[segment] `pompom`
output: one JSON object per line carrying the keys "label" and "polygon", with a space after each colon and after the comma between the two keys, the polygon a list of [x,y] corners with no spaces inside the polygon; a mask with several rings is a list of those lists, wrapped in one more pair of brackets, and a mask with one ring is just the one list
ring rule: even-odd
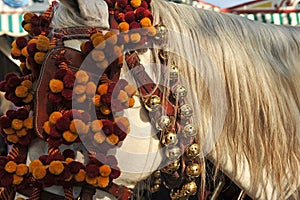
{"label": "pompom", "polygon": [[140,23],[142,27],[151,27],[152,25],[151,20],[147,17],[143,17],[145,18],[141,19]]}
{"label": "pompom", "polygon": [[11,127],[11,123],[12,123],[11,119],[6,116],[1,116],[0,119],[0,128],[5,129],[9,129],[7,128]]}
{"label": "pompom", "polygon": [[98,132],[94,134],[94,141],[98,143],[98,144],[102,144],[105,140],[106,137],[100,132]]}
{"label": "pompom", "polygon": [[85,134],[87,132],[85,123],[82,120],[78,119],[73,119],[71,122],[70,126],[69,127],[69,128],[72,133],[79,134],[83,134],[81,133]]}
{"label": "pompom", "polygon": [[23,137],[27,135],[27,131],[26,128],[22,128],[21,130],[16,131],[16,135],[19,137]]}
{"label": "pompom", "polygon": [[93,102],[96,107],[99,107],[101,104],[101,96],[97,94],[93,97]]}
{"label": "pompom", "polygon": [[103,126],[102,129],[105,135],[110,135],[112,133],[113,129],[113,122],[109,120],[103,119],[102,122]]}
{"label": "pompom", "polygon": [[50,39],[48,37],[41,35],[39,35],[37,41],[37,46],[36,46],[39,51],[44,51],[44,52],[48,51],[48,50],[50,46]]}
{"label": "pompom", "polygon": [[21,176],[19,176],[15,174],[13,176],[13,184],[16,185],[20,185],[23,180],[23,177]]}
{"label": "pompom", "polygon": [[70,149],[67,149],[63,151],[63,156],[66,158],[70,158],[75,159],[75,155],[74,151]]}
{"label": "pompom", "polygon": [[141,3],[141,7],[145,9],[148,9],[149,7],[147,2],[146,1],[142,1]]}
{"label": "pompom", "polygon": [[103,125],[102,121],[100,120],[94,120],[91,124],[91,128],[94,133],[95,131],[95,133],[100,131],[102,129]]}
{"label": "pompom", "polygon": [[131,24],[130,22],[130,29],[137,29],[141,28],[141,27],[140,23],[139,23],[135,21],[134,20]]}
{"label": "pompom", "polygon": [[64,77],[63,79],[64,85],[66,88],[71,88],[69,89],[73,88],[73,87],[75,80],[75,74],[74,76],[73,72],[68,71]]}
{"label": "pompom", "polygon": [[128,0],[117,0],[116,3],[117,1],[117,6],[120,8],[125,8],[128,4]]}
{"label": "pompom", "polygon": [[43,52],[36,52],[34,55],[34,59],[37,64],[42,64],[44,60],[46,54]]}
{"label": "pompom", "polygon": [[131,0],[130,3],[132,6],[132,7],[137,8],[141,5],[141,0]]}
{"label": "pompom", "polygon": [[11,54],[13,58],[17,58],[21,56],[22,53],[20,49],[15,47],[11,49]]}
{"label": "pompom", "polygon": [[97,87],[94,82],[91,82],[91,81],[87,83],[86,88],[86,94],[89,96],[93,96],[95,94]]}
{"label": "pompom", "polygon": [[86,172],[82,169],[79,170],[79,171],[74,177],[77,182],[81,182],[85,180],[86,176]]}
{"label": "pompom", "polygon": [[49,85],[51,92],[55,93],[59,93],[60,92],[64,89],[64,85],[63,82],[57,79],[51,79]]}
{"label": "pompom", "polygon": [[58,93],[49,93],[48,96],[49,100],[54,103],[58,103],[62,101],[62,96]]}
{"label": "pompom", "polygon": [[156,32],[156,28],[152,26],[150,27],[148,27],[148,35],[151,36],[155,36],[157,31]]}
{"label": "pompom", "polygon": [[39,16],[35,15],[31,17],[30,22],[33,26],[40,26],[41,21]]}
{"label": "pompom", "polygon": [[113,44],[111,45],[115,45],[117,42],[117,35],[115,33],[111,32],[107,32],[104,36],[104,37],[108,43]]}
{"label": "pompom", "polygon": [[73,90],[71,89],[64,89],[61,93],[64,98],[69,101],[72,100]]}
{"label": "pompom", "polygon": [[97,182],[98,186],[101,188],[106,188],[109,184],[109,177],[98,177]]}
{"label": "pompom", "polygon": [[98,165],[94,164],[88,164],[86,168],[87,176],[91,178],[94,178],[98,176],[99,172],[99,170]]}
{"label": "pompom", "polygon": [[3,129],[4,133],[8,135],[15,134],[15,130],[11,128],[6,128],[8,129]]}
{"label": "pompom", "polygon": [[65,141],[69,142],[73,142],[78,138],[78,134],[75,134],[70,131],[64,131],[63,133],[63,137],[65,140]]}
{"label": "pompom", "polygon": [[120,91],[117,98],[118,98],[119,101],[123,103],[128,101],[128,97],[129,98],[127,94],[124,90],[120,90]]}
{"label": "pompom", "polygon": [[129,24],[126,22],[121,22],[118,27],[120,32],[127,32],[129,29]]}
{"label": "pompom", "polygon": [[21,108],[19,108],[16,112],[16,118],[22,120],[23,120],[27,119],[29,114],[28,110],[27,110],[23,107]]}
{"label": "pompom", "polygon": [[69,128],[71,122],[69,118],[64,116],[63,116],[57,120],[55,124],[57,129],[61,131],[67,131]]}
{"label": "pompom", "polygon": [[30,118],[25,119],[23,123],[23,126],[27,129],[32,129],[33,127],[33,117],[28,117]]}
{"label": "pompom", "polygon": [[46,167],[41,165],[42,166],[38,166],[35,168],[34,169],[32,173],[33,177],[38,180],[39,180],[43,179],[46,175],[47,174]]}
{"label": "pompom", "polygon": [[7,141],[11,142],[11,143],[15,144],[19,142],[19,138],[16,134],[13,134],[9,135],[6,137]]}
{"label": "pompom", "polygon": [[97,177],[94,177],[92,178],[88,176],[86,176],[85,179],[86,182],[91,185],[96,185],[97,183]]}
{"label": "pompom", "polygon": [[100,95],[103,95],[107,93],[108,91],[108,84],[102,84],[98,86],[97,90]]}
{"label": "pompom", "polygon": [[113,168],[111,173],[109,177],[112,179],[116,179],[117,178],[121,175],[121,171],[116,167],[114,168]]}
{"label": "pompom", "polygon": [[82,166],[82,164],[76,161],[73,161],[68,164],[68,165],[70,169],[70,171],[72,174],[76,174],[79,173],[80,170]]}
{"label": "pompom", "polygon": [[108,136],[107,135],[106,141],[110,144],[114,145],[118,144],[119,140],[119,137],[117,135],[113,134],[112,134]]}
{"label": "pompom", "polygon": [[110,175],[111,171],[112,171],[110,166],[108,165],[101,165],[103,166],[99,167],[99,171],[101,176],[106,177],[108,177]]}
{"label": "pompom", "polygon": [[135,10],[135,15],[138,20],[142,19],[142,17],[143,19],[145,15],[145,11],[146,9],[142,7],[138,8]]}
{"label": "pompom", "polygon": [[132,43],[136,43],[140,42],[141,38],[141,35],[138,33],[133,33],[131,34],[130,35],[130,40]]}
{"label": "pompom", "polygon": [[33,13],[29,12],[28,12],[24,14],[23,18],[25,22],[29,23],[31,19],[34,15]]}
{"label": "pompom", "polygon": [[22,176],[23,176],[28,173],[28,166],[27,168],[26,164],[21,164],[17,165],[17,168],[15,173],[17,174],[15,175]]}
{"label": "pompom", "polygon": [[23,125],[23,121],[19,119],[13,119],[12,122],[12,127],[14,130],[18,130],[22,129]]}
{"label": "pompom", "polygon": [[86,84],[88,82],[89,78],[89,77],[86,71],[80,70],[78,71],[77,71],[75,75],[76,79],[76,83],[79,84]]}
{"label": "pompom", "polygon": [[105,40],[103,36],[99,36],[95,37],[92,41],[94,47],[96,48],[103,49],[106,45],[106,44]]}
{"label": "pompom", "polygon": [[45,133],[50,134],[51,129],[51,125],[49,121],[45,121],[47,122],[44,122],[43,127],[43,131],[44,129]]}
{"label": "pompom", "polygon": [[125,14],[123,13],[115,13],[115,17],[116,19],[120,24],[120,22],[124,22],[125,20]]}
{"label": "pompom", "polygon": [[62,162],[60,161],[52,161],[49,166],[49,172],[55,175],[59,175],[63,172],[64,168],[64,166]]}
{"label": "pompom", "polygon": [[86,89],[86,85],[83,85],[79,84],[75,86],[73,90],[74,94],[79,95],[83,94],[84,92],[85,94]]}
{"label": "pompom", "polygon": [[133,98],[129,98],[127,105],[130,109],[131,108],[133,107],[135,103],[135,99]]}
{"label": "pompom", "polygon": [[123,11],[125,13],[132,11],[133,11],[133,9],[131,5],[127,5]]}
{"label": "pompom", "polygon": [[91,53],[92,57],[94,61],[99,62],[103,61],[105,59],[105,55],[103,51],[101,50],[93,50]]}
{"label": "pompom", "polygon": [[32,89],[33,84],[32,81],[28,80],[25,80],[21,82],[21,85],[24,86],[29,89]]}
{"label": "pompom", "polygon": [[15,95],[20,98],[25,98],[28,94],[28,88],[22,85],[18,86],[15,90]]}
{"label": "pompom", "polygon": [[58,119],[62,117],[62,113],[58,111],[54,111],[56,112],[52,112],[49,117],[49,121],[51,125],[54,125],[57,121]]}
{"label": "pompom", "polygon": [[87,97],[85,94],[81,94],[83,95],[78,96],[75,98],[76,102],[80,103],[84,103],[86,101]]}
{"label": "pompom", "polygon": [[16,162],[12,161],[10,161],[6,163],[5,168],[4,168],[6,172],[10,173],[14,173],[17,169],[17,165]]}
{"label": "pompom", "polygon": [[82,52],[86,54],[90,53],[93,49],[94,47],[92,41],[84,41],[81,45],[80,47]]}

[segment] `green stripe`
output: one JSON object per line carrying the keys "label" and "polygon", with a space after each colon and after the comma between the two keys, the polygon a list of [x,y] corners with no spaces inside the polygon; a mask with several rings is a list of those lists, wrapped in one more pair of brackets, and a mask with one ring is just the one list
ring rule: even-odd
{"label": "green stripe", "polygon": [[0,13],[0,31],[2,31],[2,15]]}
{"label": "green stripe", "polygon": [[257,15],[255,13],[254,15],[254,20],[257,21],[258,21]]}
{"label": "green stripe", "polygon": [[11,32],[13,32],[13,28],[12,15],[8,15],[8,20],[9,32],[13,33]]}
{"label": "green stripe", "polygon": [[279,15],[280,21],[281,26],[283,23],[283,17],[281,12]]}
{"label": "green stripe", "polygon": [[274,24],[274,18],[273,14],[270,14],[271,18],[271,23]]}
{"label": "green stripe", "polygon": [[296,13],[296,16],[297,24],[299,24],[299,13]]}
{"label": "green stripe", "polygon": [[266,19],[266,15],[263,13],[261,14],[262,22],[266,23],[268,21]]}
{"label": "green stripe", "polygon": [[22,33],[24,32],[24,30],[21,23],[22,23],[23,19],[23,15],[21,14],[19,14],[19,32]]}

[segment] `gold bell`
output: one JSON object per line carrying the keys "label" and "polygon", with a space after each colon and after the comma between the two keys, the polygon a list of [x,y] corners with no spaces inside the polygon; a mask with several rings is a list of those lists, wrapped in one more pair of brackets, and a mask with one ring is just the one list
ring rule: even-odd
{"label": "gold bell", "polygon": [[109,115],[111,112],[110,108],[107,106],[103,104],[103,105],[100,106],[100,112],[104,115]]}
{"label": "gold bell", "polygon": [[187,150],[186,153],[187,157],[190,158],[194,158],[199,155],[200,151],[200,146],[198,144],[194,143],[195,144],[190,145]]}
{"label": "gold bell", "polygon": [[194,178],[198,177],[201,173],[200,165],[197,163],[193,163],[186,167],[186,172],[187,176]]}
{"label": "gold bell", "polygon": [[177,134],[173,132],[170,132],[165,135],[164,136],[162,140],[162,144],[166,146],[172,145],[176,145],[178,141],[178,139]]}
{"label": "gold bell", "polygon": [[173,64],[171,65],[169,71],[170,69],[170,80],[177,80],[178,78],[178,66],[177,66]]}
{"label": "gold bell", "polygon": [[195,182],[193,181],[191,182],[190,182],[184,185],[182,189],[182,191],[184,194],[184,196],[191,196],[196,194],[197,190],[197,186]]}
{"label": "gold bell", "polygon": [[160,170],[163,172],[169,174],[171,174],[178,170],[180,166],[180,162],[181,161],[177,160],[173,162],[168,165],[162,169]]}
{"label": "gold bell", "polygon": [[146,99],[144,104],[146,109],[150,112],[156,110],[160,107],[161,102],[161,98],[160,97],[156,95],[152,95],[152,96]]}

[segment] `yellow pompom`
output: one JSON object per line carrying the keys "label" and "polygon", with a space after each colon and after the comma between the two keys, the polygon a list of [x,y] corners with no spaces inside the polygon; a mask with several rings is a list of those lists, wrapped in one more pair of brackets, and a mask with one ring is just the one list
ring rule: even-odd
{"label": "yellow pompom", "polygon": [[84,181],[86,176],[86,172],[82,169],[79,170],[79,171],[74,177],[77,182],[81,182]]}
{"label": "yellow pompom", "polygon": [[97,32],[93,34],[90,38],[92,40],[93,40],[97,37],[104,37],[103,33],[101,32]]}
{"label": "yellow pompom", "polygon": [[108,91],[108,84],[102,84],[98,86],[97,90],[100,95],[103,95],[107,93]]}
{"label": "yellow pompom", "polygon": [[28,12],[24,14],[23,18],[25,22],[29,23],[31,19],[34,15],[33,13],[29,12]]}
{"label": "yellow pompom", "polygon": [[65,160],[67,164],[68,164],[74,161],[74,159],[72,158],[66,158]]}
{"label": "yellow pompom", "polygon": [[15,47],[13,47],[11,51],[11,53],[12,55],[17,57],[21,56],[21,50],[19,48]]}
{"label": "yellow pompom", "polygon": [[135,86],[131,85],[126,85],[125,88],[124,88],[128,95],[131,97],[136,94],[136,90],[137,91]]}
{"label": "yellow pompom", "polygon": [[111,45],[115,45],[117,42],[117,35],[115,33],[111,32],[107,32],[104,36],[104,37],[108,43],[113,44]]}
{"label": "yellow pompom", "polygon": [[96,36],[98,37],[94,37],[92,41],[94,47],[97,48],[102,49],[106,46],[106,42],[104,37],[102,36]]}
{"label": "yellow pompom", "polygon": [[84,103],[86,99],[87,98],[85,94],[81,94],[83,95],[78,96],[75,98],[76,102],[80,103]]}
{"label": "yellow pompom", "polygon": [[64,169],[64,166],[62,162],[60,161],[52,161],[49,166],[49,172],[55,175],[58,175],[62,173]]}
{"label": "yellow pompom", "polygon": [[135,103],[135,99],[133,98],[129,98],[128,103],[127,101],[127,105],[130,109],[131,108],[133,107]]}
{"label": "yellow pompom", "polygon": [[31,102],[33,99],[33,94],[32,93],[28,93],[28,94],[24,99],[23,97],[22,101],[27,104]]}
{"label": "yellow pompom", "polygon": [[137,7],[141,6],[141,0],[131,0],[130,3],[134,8],[139,8]]}
{"label": "yellow pompom", "polygon": [[106,188],[109,184],[109,177],[98,177],[97,180],[98,186],[101,188]]}
{"label": "yellow pompom", "polygon": [[22,180],[23,182],[23,177],[21,176],[19,176],[15,174],[13,176],[13,183],[14,185],[18,185],[21,184]]}
{"label": "yellow pompom", "polygon": [[34,56],[34,59],[37,64],[42,64],[45,58],[45,55],[47,55],[43,52],[36,52]]}
{"label": "yellow pompom", "polygon": [[23,176],[28,173],[28,166],[27,168],[26,164],[21,164],[17,165],[17,168],[15,173],[17,174],[15,175],[22,176]]}
{"label": "yellow pompom", "polygon": [[117,98],[118,98],[119,101],[123,103],[128,101],[128,97],[129,98],[127,94],[124,90],[120,90],[120,91]]}
{"label": "yellow pompom", "polygon": [[59,93],[60,92],[64,89],[64,85],[63,82],[57,79],[51,79],[49,85],[51,92],[55,93]]}
{"label": "yellow pompom", "polygon": [[27,131],[26,128],[22,128],[21,130],[16,131],[16,135],[19,137],[22,137],[27,135]]}
{"label": "yellow pompom", "polygon": [[86,132],[86,126],[84,122],[82,120],[78,119],[73,119],[71,122],[70,126],[69,127],[69,128],[72,133],[79,134],[83,133],[84,135]]}
{"label": "yellow pompom", "polygon": [[55,111],[54,113],[53,111],[49,117],[49,121],[51,125],[54,125],[58,119],[62,117],[62,113],[58,111]]}
{"label": "yellow pompom", "polygon": [[99,62],[103,61],[105,59],[105,55],[103,51],[101,50],[94,50],[90,53],[92,53],[92,57],[94,61]]}
{"label": "yellow pompom", "polygon": [[7,141],[8,141],[15,144],[19,142],[19,137],[15,134],[11,134],[13,135],[9,135],[6,137]]}
{"label": "yellow pompom", "polygon": [[119,141],[119,137],[117,135],[113,134],[109,135],[106,139],[106,141],[110,144],[114,145],[118,143]]}
{"label": "yellow pompom", "polygon": [[70,131],[65,131],[63,134],[63,138],[68,142],[73,142],[78,138],[78,134],[75,134]]}
{"label": "yellow pompom", "polygon": [[89,78],[89,77],[86,71],[80,70],[78,71],[77,71],[75,75],[76,79],[76,83],[81,84],[86,84],[88,82]]}
{"label": "yellow pompom", "polygon": [[104,70],[105,69],[108,67],[108,62],[106,59],[101,62],[97,62],[96,65],[97,67]]}
{"label": "yellow pompom", "polygon": [[23,121],[19,119],[13,119],[12,122],[12,127],[14,130],[18,130],[22,129],[23,125]]}
{"label": "yellow pompom", "polygon": [[120,32],[127,32],[129,29],[129,24],[126,22],[121,22],[118,27]]}
{"label": "yellow pompom", "polygon": [[25,128],[30,129],[34,128],[33,127],[33,116],[30,117],[24,120],[23,124]]}
{"label": "yellow pompom", "polygon": [[37,46],[36,46],[39,51],[44,51],[44,52],[48,51],[50,45],[50,41],[48,37],[41,35],[39,35],[37,41]]}
{"label": "yellow pompom", "polygon": [[81,94],[85,93],[86,87],[86,85],[83,85],[79,84],[75,86],[73,90],[73,93],[77,95],[81,95]]}
{"label": "yellow pompom", "polygon": [[35,179],[39,180],[43,179],[46,175],[47,174],[46,167],[44,166],[38,166],[33,170],[32,174]]}
{"label": "yellow pompom", "polygon": [[50,134],[51,126],[50,122],[48,121],[46,121],[43,126],[43,131],[44,129],[45,133]]}
{"label": "yellow pompom", "polygon": [[109,108],[107,105],[102,104],[100,107],[100,112],[105,115],[109,115],[111,112],[110,106]]}
{"label": "yellow pompom", "polygon": [[119,57],[120,55],[121,57],[123,53],[123,49],[122,48],[118,46],[114,46],[114,54]]}
{"label": "yellow pompom", "polygon": [[26,57],[28,57],[28,55],[27,46],[25,47],[21,50],[22,55]]}
{"label": "yellow pompom", "polygon": [[134,33],[130,34],[130,39],[132,43],[136,43],[140,42],[141,36],[139,33]]}
{"label": "yellow pompom", "polygon": [[91,123],[91,127],[92,131],[96,133],[97,132],[98,132],[103,128],[103,124],[101,120],[95,120]]}
{"label": "yellow pompom", "polygon": [[146,17],[140,20],[140,22],[141,26],[144,27],[151,27],[152,25],[151,20],[147,17]]}
{"label": "yellow pompom", "polygon": [[18,86],[17,86],[15,90],[15,95],[20,98],[25,98],[28,94],[28,88],[22,85]]}
{"label": "yellow pompom", "polygon": [[93,102],[96,107],[99,107],[101,104],[101,96],[97,94],[93,97]]}
{"label": "yellow pompom", "polygon": [[97,87],[94,82],[88,82],[86,86],[86,94],[89,96],[93,96],[96,92]]}
{"label": "yellow pompom", "polygon": [[29,171],[31,174],[34,170],[35,169],[38,167],[43,166],[43,163],[39,160],[33,160],[29,165]]}
{"label": "yellow pompom", "polygon": [[2,130],[6,133],[4,134],[10,135],[15,134],[15,130],[11,128],[7,128],[9,129],[4,129]]}
{"label": "yellow pompom", "polygon": [[37,43],[37,38],[31,38],[33,39],[29,40],[28,44],[33,44]]}
{"label": "yellow pompom", "polygon": [[105,137],[101,132],[97,132],[96,134],[95,132],[94,138],[95,142],[97,142],[99,144],[103,143],[105,141]]}
{"label": "yellow pompom", "polygon": [[147,28],[148,30],[148,35],[151,36],[155,36],[157,31],[156,32],[156,28],[152,26],[151,26]]}
{"label": "yellow pompom", "polygon": [[111,171],[112,171],[110,166],[108,165],[101,165],[103,166],[99,167],[99,171],[101,175],[101,176],[106,177],[108,177],[110,175]]}
{"label": "yellow pompom", "polygon": [[29,89],[32,89],[33,84],[32,81],[28,80],[25,80],[21,82],[21,85],[24,86]]}
{"label": "yellow pompom", "polygon": [[4,168],[6,172],[10,173],[14,173],[17,169],[17,165],[16,162],[12,161],[10,161],[6,163],[5,168]]}
{"label": "yellow pompom", "polygon": [[93,178],[91,178],[87,176],[86,175],[85,179],[88,184],[92,185],[96,185],[97,183],[97,177]]}

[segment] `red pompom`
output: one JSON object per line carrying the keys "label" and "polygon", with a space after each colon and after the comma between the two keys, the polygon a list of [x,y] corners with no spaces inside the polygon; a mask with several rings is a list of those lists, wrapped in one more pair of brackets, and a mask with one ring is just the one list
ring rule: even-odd
{"label": "red pompom", "polygon": [[12,88],[16,87],[21,84],[21,81],[19,77],[17,76],[13,76],[12,78],[11,76],[7,82],[7,86],[9,87],[13,87]]}
{"label": "red pompom", "polygon": [[39,158],[39,160],[44,164],[42,165],[46,165],[50,163],[47,163],[48,155],[41,155]]}
{"label": "red pompom", "polygon": [[23,49],[26,45],[27,47],[27,39],[24,37],[18,37],[16,40],[16,44],[20,50],[21,49]]}
{"label": "red pompom", "polygon": [[119,168],[115,167],[116,168],[112,168],[112,171],[110,175],[109,176],[111,179],[115,179],[119,177],[121,174],[121,172]]}
{"label": "red pompom", "polygon": [[112,134],[113,130],[113,125],[112,121],[104,119],[102,121],[103,126],[102,129],[105,135],[109,135]]}
{"label": "red pompom", "polygon": [[63,79],[64,85],[66,88],[73,88],[73,87],[75,80],[75,76],[73,72],[69,71],[68,71],[66,75],[65,75]]}
{"label": "red pompom", "polygon": [[49,93],[48,98],[51,102],[56,103],[58,103],[62,101],[62,96],[58,93]]}
{"label": "red pompom", "polygon": [[136,9],[135,14],[136,18],[140,20],[141,19],[145,17],[145,11],[146,9],[142,7],[140,7]]}
{"label": "red pompom", "polygon": [[124,13],[128,12],[133,11],[133,9],[131,5],[127,5],[123,11]]}
{"label": "red pompom", "polygon": [[82,112],[81,115],[83,122],[87,123],[91,122],[91,115],[87,112]]}
{"label": "red pompom", "polygon": [[70,158],[75,159],[75,155],[74,151],[70,149],[67,149],[63,151],[63,155],[65,159],[68,158]]}
{"label": "red pompom", "polygon": [[62,95],[65,99],[69,101],[73,99],[72,98],[73,90],[71,89],[64,89],[61,94],[62,94]]}
{"label": "red pompom", "polygon": [[125,20],[125,14],[120,12],[119,13],[115,13],[115,17],[118,22],[121,23],[119,22],[124,22]]}
{"label": "red pompom", "polygon": [[50,147],[57,148],[62,144],[62,139],[61,138],[59,139],[49,138],[47,141]]}
{"label": "red pompom", "polygon": [[94,47],[92,41],[86,41],[84,44],[82,50],[83,48],[83,53],[88,54],[94,49]]}
{"label": "red pompom", "polygon": [[128,0],[117,0],[117,3],[118,7],[122,8],[123,10],[128,4]]}
{"label": "red pompom", "polygon": [[52,138],[58,139],[61,138],[61,134],[55,127],[51,127],[50,132],[51,139]]}
{"label": "red pompom", "polygon": [[28,53],[30,56],[34,56],[34,55],[38,50],[36,47],[36,43],[30,43],[29,45],[28,43],[27,49]]}
{"label": "red pompom", "polygon": [[63,81],[65,74],[66,76],[67,70],[67,69],[62,68],[58,70],[57,70],[54,76],[54,78],[59,80]]}
{"label": "red pompom", "polygon": [[133,23],[130,23],[130,29],[132,30],[133,29],[137,29],[141,28],[141,27],[140,23],[139,23],[135,21],[131,22]]}
{"label": "red pompom", "polygon": [[99,166],[95,164],[88,164],[86,168],[86,170],[88,177],[92,178],[96,178],[94,177],[98,176],[99,172]]}
{"label": "red pompom", "polygon": [[128,11],[130,12],[126,12],[125,15],[125,21],[129,24],[134,21],[135,21],[135,13],[132,11]]}
{"label": "red pompom", "polygon": [[9,110],[6,112],[6,116],[11,119],[15,119],[17,117],[17,113],[16,110]]}
{"label": "red pompom", "polygon": [[3,187],[8,187],[12,185],[13,181],[13,174],[7,173],[5,172],[3,176],[1,177],[0,181],[0,185]]}
{"label": "red pompom", "polygon": [[81,163],[76,161],[72,161],[72,162],[68,164],[69,168],[70,168],[70,172],[73,174],[77,174],[82,167],[82,164]]}
{"label": "red pompom", "polygon": [[110,93],[102,95],[101,96],[101,102],[105,104],[111,104],[111,97],[112,97]]}
{"label": "red pompom", "polygon": [[141,7],[142,7],[146,9],[150,8],[149,7],[147,2],[146,1],[142,1],[141,4],[140,8]]}
{"label": "red pompom", "polygon": [[56,121],[56,125],[55,123],[57,129],[63,132],[64,131],[70,130],[69,129],[69,127],[71,122],[69,118],[64,116],[60,118]]}
{"label": "red pompom", "polygon": [[12,127],[11,126],[11,119],[6,116],[1,116],[0,119],[0,128],[5,129]]}
{"label": "red pompom", "polygon": [[119,135],[119,140],[122,141],[127,137],[127,134],[125,132],[121,132]]}
{"label": "red pompom", "polygon": [[152,13],[148,10],[145,10],[145,17],[148,17],[151,21],[153,24],[153,17]]}
{"label": "red pompom", "polygon": [[32,27],[32,30],[31,30],[34,35],[36,35],[36,36],[41,34],[41,28],[39,27]]}
{"label": "red pompom", "polygon": [[30,23],[34,26],[40,26],[41,24],[41,20],[39,16],[35,15],[30,19]]}
{"label": "red pompom", "polygon": [[29,112],[24,108],[20,108],[16,111],[17,113],[17,114],[16,118],[22,120],[26,120],[24,119],[28,118]]}
{"label": "red pompom", "polygon": [[11,72],[9,73],[7,73],[4,78],[7,82],[11,77],[15,77],[19,76],[15,73]]}

